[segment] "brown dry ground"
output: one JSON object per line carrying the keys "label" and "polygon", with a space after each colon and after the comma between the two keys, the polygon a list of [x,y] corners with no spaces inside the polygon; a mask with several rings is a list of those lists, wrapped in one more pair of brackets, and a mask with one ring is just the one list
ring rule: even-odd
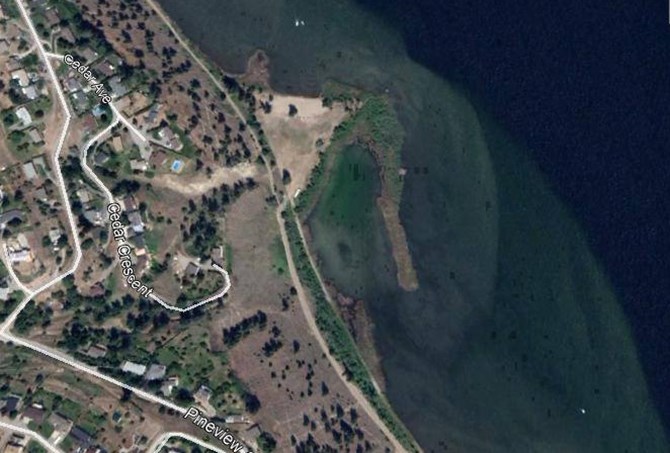
{"label": "brown dry ground", "polygon": [[158,175],[153,178],[149,178],[138,176],[134,178],[139,181],[151,183],[153,187],[170,189],[170,190],[193,198],[211,190],[224,184],[231,186],[239,181],[243,181],[247,178],[258,178],[259,172],[259,166],[249,163],[242,163],[232,167],[219,167],[215,168],[210,176],[206,176],[202,172],[187,176],[182,174],[176,175],[171,173]]}
{"label": "brown dry ground", "polygon": [[[227,316],[213,323],[213,328],[221,330],[261,310],[268,315],[268,327],[262,331],[256,330],[230,350],[231,365],[238,375],[261,400],[261,408],[254,418],[274,434],[278,442],[278,451],[291,451],[290,435],[304,441],[309,433],[320,443],[328,442],[332,445],[336,445],[322,422],[320,412],[323,408],[331,419],[338,402],[346,412],[355,405],[354,400],[331,368],[310,331],[297,302],[290,294],[290,281],[272,268],[272,242],[278,231],[273,207],[265,203],[263,190],[256,190],[242,196],[230,211],[227,224],[227,235],[233,247],[233,286]],[[358,411],[360,415],[359,426],[367,440],[374,445],[376,451],[382,451],[388,445],[380,432],[362,411]],[[262,351],[263,345],[273,337],[284,345],[269,358]],[[314,427],[303,425],[304,415],[316,423]],[[322,394],[322,383],[328,388],[328,395]],[[300,348],[294,351],[294,341]],[[286,300],[286,308],[282,304],[282,299]]]}
{"label": "brown dry ground", "polygon": [[[312,98],[284,95],[272,92],[271,110],[269,114],[264,113],[261,108],[257,112],[258,118],[262,125],[276,158],[278,166],[282,169],[288,169],[291,176],[291,182],[286,186],[288,195],[293,197],[298,189],[304,189],[312,170],[319,161],[319,149],[325,149],[335,128],[346,117],[347,113],[342,104],[335,104],[332,108],[323,107],[321,98]],[[288,115],[290,105],[294,105],[299,113],[292,117]],[[262,101],[268,101],[270,92],[266,91],[258,97]],[[325,144],[318,149],[316,144],[320,138]]]}

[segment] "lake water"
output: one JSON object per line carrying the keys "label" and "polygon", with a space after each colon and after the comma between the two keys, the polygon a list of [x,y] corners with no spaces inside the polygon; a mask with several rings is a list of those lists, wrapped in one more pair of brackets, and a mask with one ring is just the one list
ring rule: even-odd
{"label": "lake water", "polygon": [[[629,71],[637,60],[629,53],[641,46],[648,65],[664,74],[666,42],[650,31],[624,43],[622,29],[639,31],[642,7],[623,4],[606,10],[589,2],[531,3],[407,2],[328,2],[267,0],[195,1],[164,0],[160,2],[197,45],[226,69],[240,72],[253,49],[263,48],[272,59],[272,86],[283,91],[314,94],[325,80],[333,79],[393,95],[407,137],[402,159],[409,170],[401,210],[421,289],[409,294],[398,289],[385,238],[365,235],[384,230],[369,195],[357,209],[369,214],[348,232],[347,226],[327,221],[330,209],[318,209],[310,222],[325,275],[344,292],[364,297],[376,325],[375,336],[382,356],[389,400],[426,451],[669,451],[657,409],[667,418],[669,406],[665,388],[670,337],[663,289],[667,282],[659,220],[668,215],[661,151],[663,109],[652,96],[666,97],[667,86],[648,89],[653,80],[637,70],[644,87],[616,72],[616,62]],[[650,398],[628,323],[632,325],[654,397]],[[339,178],[340,185],[361,175],[365,160]],[[376,272],[363,280],[359,263],[368,261]],[[652,112],[639,113],[635,100],[651,104]],[[426,66],[459,82],[458,90]],[[374,183],[360,189],[372,192]]]}

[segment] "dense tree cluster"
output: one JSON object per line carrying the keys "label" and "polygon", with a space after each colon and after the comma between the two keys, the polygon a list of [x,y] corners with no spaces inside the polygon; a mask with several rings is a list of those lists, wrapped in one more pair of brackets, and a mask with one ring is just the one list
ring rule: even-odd
{"label": "dense tree cluster", "polygon": [[250,333],[255,328],[262,330],[266,327],[267,321],[267,316],[263,311],[259,310],[257,313],[249,317],[243,319],[239,322],[229,328],[225,328],[223,331],[223,341],[228,346],[233,346]]}

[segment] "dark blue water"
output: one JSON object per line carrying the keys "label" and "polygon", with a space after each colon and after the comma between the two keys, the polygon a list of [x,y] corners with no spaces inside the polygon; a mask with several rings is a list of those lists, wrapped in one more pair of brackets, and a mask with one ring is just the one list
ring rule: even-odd
{"label": "dark blue water", "polygon": [[670,426],[670,270],[670,175],[670,29],[666,2],[570,0],[556,2],[527,0],[501,1],[495,0],[436,2],[432,0],[397,1],[381,0],[360,0],[367,7],[383,14],[395,27],[402,29],[411,57],[454,81],[458,81],[477,98],[486,99],[485,105],[508,132],[528,147],[556,192],[565,200],[587,231],[589,240],[612,280],[632,326],[649,385],[667,430]]}

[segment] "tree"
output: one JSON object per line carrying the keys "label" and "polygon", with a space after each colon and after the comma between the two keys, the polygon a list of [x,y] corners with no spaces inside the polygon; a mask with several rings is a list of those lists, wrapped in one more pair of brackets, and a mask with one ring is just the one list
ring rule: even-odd
{"label": "tree", "polygon": [[276,441],[270,433],[266,432],[262,432],[260,436],[258,437],[257,442],[259,447],[262,452],[268,453],[274,451],[276,447]]}
{"label": "tree", "polygon": [[289,115],[290,117],[294,117],[298,112],[298,110],[296,106],[292,104],[289,104]]}
{"label": "tree", "polygon": [[253,393],[246,392],[244,395],[244,401],[246,410],[250,413],[256,413],[260,409],[261,405],[260,401]]}

